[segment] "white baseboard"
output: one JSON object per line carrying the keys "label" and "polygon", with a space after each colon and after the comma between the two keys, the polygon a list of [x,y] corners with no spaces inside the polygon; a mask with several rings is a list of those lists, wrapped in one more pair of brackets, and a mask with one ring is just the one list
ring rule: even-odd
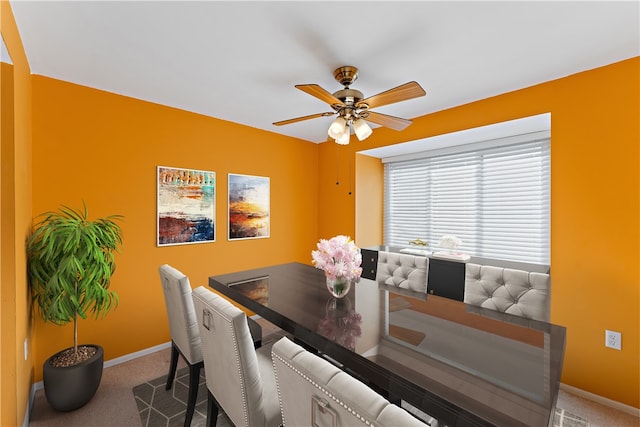
{"label": "white baseboard", "polygon": [[[171,347],[171,342],[167,342],[162,344],[161,344],[119,357],[104,362],[104,368],[106,368],[120,364],[150,354],[166,349]],[[24,419],[23,427],[28,427],[31,411],[35,397],[37,391],[43,388],[43,382],[41,381],[32,384],[32,385]]]}
{"label": "white baseboard", "polygon": [[150,354],[166,349],[171,347],[171,342],[167,342],[155,346],[122,356],[105,362],[104,365],[105,368],[116,365]]}
{"label": "white baseboard", "polygon": [[23,427],[28,427],[29,425],[31,411],[33,407],[33,403],[35,398],[36,389],[34,383],[31,388],[29,397],[25,411],[25,414],[23,420]]}
{"label": "white baseboard", "polygon": [[560,385],[560,389],[581,397],[585,398],[605,406],[627,413],[636,417],[640,417],[640,408],[636,408],[632,406],[628,405],[597,395],[575,387],[562,383]]}

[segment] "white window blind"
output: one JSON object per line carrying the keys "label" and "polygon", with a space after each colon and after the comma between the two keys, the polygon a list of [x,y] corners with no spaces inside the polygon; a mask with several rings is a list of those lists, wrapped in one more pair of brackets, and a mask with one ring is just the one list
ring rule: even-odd
{"label": "white window blind", "polygon": [[385,190],[384,239],[386,245],[407,246],[409,241],[419,238],[428,242],[432,248],[437,250],[437,243],[442,235],[455,235],[463,240],[460,251],[476,256],[545,264],[549,263],[550,148],[549,137],[514,144],[494,146],[490,144],[470,145],[455,152],[432,155],[422,153],[426,157],[385,163]]}

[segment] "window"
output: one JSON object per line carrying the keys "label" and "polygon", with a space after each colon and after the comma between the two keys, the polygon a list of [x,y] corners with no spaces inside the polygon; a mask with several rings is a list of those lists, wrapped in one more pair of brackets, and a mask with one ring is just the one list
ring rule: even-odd
{"label": "window", "polygon": [[421,153],[408,160],[385,160],[385,188],[384,239],[386,245],[407,246],[409,241],[419,238],[428,242],[435,250],[440,236],[452,234],[464,240],[460,250],[475,256],[545,264],[549,264],[550,214],[550,149],[549,132],[545,131],[492,141]]}

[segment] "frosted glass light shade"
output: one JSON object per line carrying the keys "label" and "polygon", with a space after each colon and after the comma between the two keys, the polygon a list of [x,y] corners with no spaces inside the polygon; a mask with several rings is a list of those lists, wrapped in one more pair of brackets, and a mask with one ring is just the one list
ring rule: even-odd
{"label": "frosted glass light shade", "polygon": [[345,133],[345,128],[348,126],[346,121],[342,116],[338,116],[330,126],[328,130],[328,135],[332,138],[337,140],[339,138]]}
{"label": "frosted glass light shade", "polygon": [[342,145],[347,145],[349,144],[350,134],[350,130],[349,126],[346,126],[344,132],[339,138],[335,139],[335,143]]}
{"label": "frosted glass light shade", "polygon": [[353,127],[356,135],[360,141],[361,141],[367,138],[372,134],[372,130],[369,126],[364,120],[360,119],[357,120],[353,122]]}

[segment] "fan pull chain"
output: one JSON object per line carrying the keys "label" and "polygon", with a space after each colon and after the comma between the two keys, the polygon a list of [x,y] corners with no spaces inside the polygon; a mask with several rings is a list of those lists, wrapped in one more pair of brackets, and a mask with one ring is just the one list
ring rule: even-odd
{"label": "fan pull chain", "polygon": [[[338,144],[334,144],[336,148],[336,186],[340,185],[339,174],[339,149],[340,149]],[[349,188],[348,195],[352,195],[353,191],[353,174],[352,165],[350,161],[349,163]]]}
{"label": "fan pull chain", "polygon": [[353,162],[349,161],[349,190],[348,195],[352,195],[352,188],[353,178],[352,167],[352,163]]}
{"label": "fan pull chain", "polygon": [[340,184],[339,179],[339,159],[338,144],[334,144],[336,149],[336,184],[337,186]]}

